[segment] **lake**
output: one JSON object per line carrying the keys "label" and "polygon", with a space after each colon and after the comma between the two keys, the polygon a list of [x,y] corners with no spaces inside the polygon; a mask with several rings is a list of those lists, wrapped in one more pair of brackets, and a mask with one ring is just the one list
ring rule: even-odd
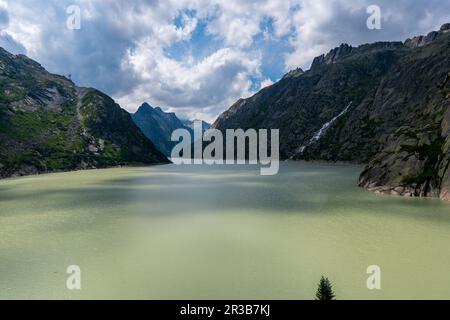
{"label": "lake", "polygon": [[[260,176],[258,166],[162,166],[81,171],[0,180],[0,299],[308,299],[313,299],[321,275],[327,276],[333,284],[338,299],[437,299],[450,298],[450,204],[436,199],[417,199],[376,195],[355,186],[361,166],[295,162],[284,162],[277,176]],[[81,269],[81,291],[71,291],[66,288],[66,270],[69,265],[78,265]],[[377,264],[381,269],[381,290],[368,290],[366,268]]]}

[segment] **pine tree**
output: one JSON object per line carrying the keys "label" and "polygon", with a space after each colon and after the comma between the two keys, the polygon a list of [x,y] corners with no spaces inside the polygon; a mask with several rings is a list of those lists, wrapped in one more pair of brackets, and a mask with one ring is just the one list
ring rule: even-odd
{"label": "pine tree", "polygon": [[333,300],[335,299],[335,295],[333,291],[332,285],[328,278],[322,276],[320,281],[318,287],[316,294],[316,300]]}

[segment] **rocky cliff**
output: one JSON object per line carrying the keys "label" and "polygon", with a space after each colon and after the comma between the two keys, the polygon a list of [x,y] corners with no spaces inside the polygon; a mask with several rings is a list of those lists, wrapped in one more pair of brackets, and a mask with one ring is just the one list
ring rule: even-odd
{"label": "rocky cliff", "polygon": [[378,136],[379,148],[377,154],[373,157],[359,179],[360,185],[376,192],[414,196],[436,196],[450,201],[449,187],[450,181],[450,58],[450,32],[444,26],[439,33],[427,36],[428,40],[424,43],[413,47],[413,52],[402,59],[393,71],[388,74],[378,88],[373,105],[374,112],[371,112],[371,117],[385,122],[389,121],[394,125]]}
{"label": "rocky cliff", "polygon": [[38,173],[141,163],[148,164],[167,162],[166,158],[162,155],[134,124],[129,114],[118,106],[110,97],[94,89],[80,88],[64,77],[48,73],[40,64],[22,55],[13,55],[0,48],[0,177],[5,177]]}
{"label": "rocky cliff", "polygon": [[247,99],[241,99],[217,119],[213,127],[223,130],[230,128],[280,128],[280,153],[282,158],[314,160],[345,161],[368,164],[359,180],[359,184],[374,191],[411,196],[439,196],[444,199],[449,199],[449,154],[450,58],[450,25],[446,24],[438,31],[402,42],[382,42],[354,47],[345,44],[315,59],[310,70],[296,73],[295,77],[286,75],[278,82]]}

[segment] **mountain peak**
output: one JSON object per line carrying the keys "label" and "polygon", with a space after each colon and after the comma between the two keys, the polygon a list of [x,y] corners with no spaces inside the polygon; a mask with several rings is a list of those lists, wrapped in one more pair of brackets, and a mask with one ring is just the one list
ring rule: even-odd
{"label": "mountain peak", "polygon": [[149,103],[145,102],[136,110],[135,114],[140,114],[145,115],[150,114],[154,114],[155,112],[160,114],[164,113],[161,109],[160,107],[152,107]]}
{"label": "mountain peak", "polygon": [[285,78],[290,78],[297,77],[305,73],[304,72],[301,68],[297,68],[295,69],[290,71],[282,77]]}
{"label": "mountain peak", "polygon": [[440,31],[445,33],[450,31],[450,23],[446,23],[442,25],[440,29]]}
{"label": "mountain peak", "polygon": [[149,103],[145,102],[138,108],[138,111],[147,110],[154,110],[154,109]]}
{"label": "mountain peak", "polygon": [[369,44],[364,44],[357,47],[352,47],[351,45],[344,43],[328,52],[327,54],[323,54],[314,58],[311,65],[311,69],[321,65],[334,63],[344,58],[362,50],[373,49],[383,49],[390,48],[395,49],[402,46],[412,49],[424,46],[436,40],[441,35],[450,32],[450,23],[445,23],[440,27],[439,31],[431,31],[425,36],[421,35],[406,39],[406,41],[402,42],[397,41],[391,42],[377,42]]}
{"label": "mountain peak", "polygon": [[148,103],[144,103],[132,117],[135,124],[139,127],[146,137],[150,139],[160,151],[166,155],[169,155],[175,143],[171,141],[171,135],[174,130],[181,128],[187,129],[181,121],[177,117],[175,113],[171,112],[164,112],[161,107],[151,107]]}
{"label": "mountain peak", "polygon": [[323,54],[315,58],[314,58],[313,62],[311,66],[311,69],[320,65],[325,64],[330,64],[335,62],[341,58],[345,56],[347,56],[352,52],[354,48],[351,46],[345,43],[344,43],[337,47],[331,50],[325,55]]}
{"label": "mountain peak", "polygon": [[435,41],[439,36],[446,33],[450,31],[450,23],[445,23],[440,27],[439,31],[432,31],[425,36],[422,35],[416,36],[412,38],[408,38],[404,43],[404,45],[410,48],[416,48],[424,46],[430,43]]}

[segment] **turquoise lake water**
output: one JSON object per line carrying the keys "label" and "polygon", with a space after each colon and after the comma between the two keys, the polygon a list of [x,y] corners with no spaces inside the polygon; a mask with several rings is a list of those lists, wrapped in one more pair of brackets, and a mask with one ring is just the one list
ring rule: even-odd
{"label": "turquoise lake water", "polygon": [[[121,168],[61,173],[0,180],[0,298],[5,299],[242,299],[313,299],[320,276],[325,275],[332,281],[338,299],[450,299],[450,205],[437,199],[416,199],[377,195],[356,187],[360,166],[294,162],[282,163],[278,176],[259,176],[259,168],[251,166],[178,166],[172,165],[136,168]],[[66,267],[77,264],[81,269],[81,291],[71,291],[66,288]],[[381,290],[368,290],[366,268],[377,264],[381,269]]]}

